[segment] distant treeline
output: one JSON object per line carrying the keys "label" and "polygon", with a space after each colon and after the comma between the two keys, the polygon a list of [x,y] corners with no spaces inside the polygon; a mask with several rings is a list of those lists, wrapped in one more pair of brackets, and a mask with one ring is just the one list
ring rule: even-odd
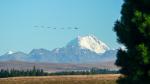
{"label": "distant treeline", "polygon": [[36,69],[34,65],[33,69],[27,70],[14,70],[16,69],[7,70],[1,69],[0,72],[0,78],[12,77],[25,76],[46,76],[49,74],[45,72],[44,73],[43,69]]}
{"label": "distant treeline", "polygon": [[120,71],[106,69],[102,69],[92,68],[91,70],[79,71],[68,71],[58,72],[48,74],[50,75],[88,75],[101,74],[118,74],[119,72]]}
{"label": "distant treeline", "polygon": [[65,71],[61,72],[49,73],[43,71],[43,69],[36,69],[34,65],[33,69],[27,70],[14,70],[16,69],[7,70],[1,69],[0,72],[0,78],[12,77],[25,76],[45,76],[60,75],[87,75],[102,74],[118,74],[119,72],[115,70],[103,69],[101,69],[93,68],[89,70],[75,71]]}

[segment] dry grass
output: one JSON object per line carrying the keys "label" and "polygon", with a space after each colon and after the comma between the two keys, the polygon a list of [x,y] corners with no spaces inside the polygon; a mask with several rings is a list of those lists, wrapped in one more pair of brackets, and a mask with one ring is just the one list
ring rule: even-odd
{"label": "dry grass", "polygon": [[20,77],[4,78],[0,79],[0,84],[116,84],[116,82],[115,82],[118,77],[121,75],[117,74],[108,74],[106,75],[77,75],[71,76],[73,75],[65,76],[51,76],[35,77]]}

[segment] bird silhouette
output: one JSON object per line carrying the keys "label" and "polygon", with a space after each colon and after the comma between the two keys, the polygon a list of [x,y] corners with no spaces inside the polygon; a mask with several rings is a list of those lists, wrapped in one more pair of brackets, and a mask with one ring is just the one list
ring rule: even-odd
{"label": "bird silhouette", "polygon": [[71,27],[68,27],[68,29],[71,29]]}
{"label": "bird silhouette", "polygon": [[41,26],[41,28],[44,28],[44,26]]}
{"label": "bird silhouette", "polygon": [[66,27],[61,27],[59,28],[47,26],[42,25],[38,26],[40,25],[35,25],[32,27],[38,28],[42,28],[55,29],[59,29],[66,30],[64,29],[69,30],[74,30],[72,29],[76,30],[80,29],[77,27],[72,28],[74,27],[68,27],[64,28]]}
{"label": "bird silhouette", "polygon": [[80,28],[75,27],[74,29],[76,29],[76,30]]}
{"label": "bird silhouette", "polygon": [[40,27],[36,25],[35,25],[34,27]]}
{"label": "bird silhouette", "polygon": [[60,28],[63,30],[64,30],[64,28]]}

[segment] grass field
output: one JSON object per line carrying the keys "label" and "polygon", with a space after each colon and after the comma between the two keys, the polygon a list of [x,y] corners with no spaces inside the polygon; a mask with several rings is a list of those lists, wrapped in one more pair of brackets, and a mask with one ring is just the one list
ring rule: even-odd
{"label": "grass field", "polygon": [[1,78],[0,80],[0,84],[116,84],[116,81],[120,75],[118,74],[106,74],[102,75],[76,75],[60,76],[51,76],[35,77],[17,77],[5,78]]}

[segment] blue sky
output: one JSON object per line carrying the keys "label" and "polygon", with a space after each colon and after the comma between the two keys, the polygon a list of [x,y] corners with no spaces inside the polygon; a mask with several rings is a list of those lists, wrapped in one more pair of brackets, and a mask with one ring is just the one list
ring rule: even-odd
{"label": "blue sky", "polygon": [[[50,50],[61,47],[65,46],[69,41],[73,39],[79,35],[87,35],[92,34],[104,42],[109,46],[112,48],[116,48],[120,46],[119,45],[116,41],[116,36],[114,32],[112,31],[114,24],[115,20],[119,19],[122,2],[122,0],[0,0],[0,54],[4,54],[6,52],[10,50],[15,51],[22,51],[27,53],[33,49],[40,48],[44,48]],[[35,28],[34,25],[43,26],[49,26],[53,28],[57,28],[57,29],[39,28]],[[68,27],[73,27],[71,28],[77,27],[80,29],[76,30],[67,30]],[[58,29],[59,28],[65,28],[64,30]]]}

